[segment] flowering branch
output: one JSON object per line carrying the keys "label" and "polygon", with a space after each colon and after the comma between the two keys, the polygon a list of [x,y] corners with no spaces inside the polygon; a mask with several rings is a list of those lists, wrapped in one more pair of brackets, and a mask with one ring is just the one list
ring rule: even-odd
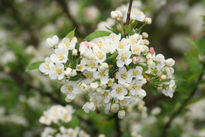
{"label": "flowering branch", "polygon": [[198,83],[202,80],[203,73],[202,72],[198,78],[196,83],[197,83],[195,87],[191,92],[188,98],[184,100],[184,101],[175,113],[173,113],[168,121],[165,125],[162,132],[162,136],[160,137],[166,137],[166,135],[168,128],[170,128],[171,125],[174,120],[182,111],[182,109],[183,111],[185,107],[186,109],[186,105],[187,106],[189,102],[192,98],[196,92],[197,90]]}
{"label": "flowering branch", "polygon": [[127,14],[126,25],[129,25],[130,19],[130,15],[132,6],[133,0],[130,0]]}

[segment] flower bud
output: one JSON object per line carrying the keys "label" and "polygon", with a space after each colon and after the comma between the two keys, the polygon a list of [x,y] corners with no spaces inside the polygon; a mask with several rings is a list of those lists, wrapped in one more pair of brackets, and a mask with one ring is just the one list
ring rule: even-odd
{"label": "flower bud", "polygon": [[145,45],[149,45],[150,42],[146,39],[144,39],[144,43]]}
{"label": "flower bud", "polygon": [[123,85],[123,86],[128,90],[132,89],[130,88],[130,84],[126,83]]}
{"label": "flower bud", "polygon": [[171,67],[172,66],[176,63],[175,62],[172,58],[170,58],[165,61],[166,65]]}
{"label": "flower bud", "polygon": [[77,75],[77,73],[75,69],[73,69],[70,74],[71,77],[73,77]]}
{"label": "flower bud", "polygon": [[148,33],[144,32],[142,34],[143,38],[146,38],[144,39],[148,38]]}
{"label": "flower bud", "polygon": [[138,63],[136,62],[140,59],[138,57],[134,56],[132,59],[133,63]]}
{"label": "flower bud", "polygon": [[70,76],[70,74],[72,70],[71,68],[67,68],[64,72],[64,73],[66,76]]}
{"label": "flower bud", "polygon": [[152,23],[152,19],[150,17],[146,17],[144,21],[146,25],[147,24],[151,24]]}
{"label": "flower bud", "polygon": [[73,49],[72,51],[72,55],[75,56],[79,55],[78,54],[78,53],[77,49]]}
{"label": "flower bud", "polygon": [[102,71],[106,70],[108,68],[108,64],[106,63],[102,63],[99,69]]}
{"label": "flower bud", "polygon": [[124,110],[120,110],[118,113],[118,117],[119,119],[123,119],[125,116],[125,111]]}
{"label": "flower bud", "polygon": [[152,54],[156,52],[155,51],[153,47],[150,47],[150,51]]}
{"label": "flower bud", "polygon": [[161,74],[160,79],[162,79],[162,80],[167,78],[166,75],[162,75]]}
{"label": "flower bud", "polygon": [[114,103],[114,104],[111,105],[111,112],[116,113],[119,109],[119,104]]}

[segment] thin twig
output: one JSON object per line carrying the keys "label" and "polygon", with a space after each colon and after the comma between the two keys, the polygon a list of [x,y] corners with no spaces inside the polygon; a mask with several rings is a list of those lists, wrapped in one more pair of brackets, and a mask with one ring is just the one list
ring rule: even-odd
{"label": "thin twig", "polygon": [[127,14],[126,25],[129,25],[130,20],[130,16],[132,7],[133,0],[130,0]]}
{"label": "thin twig", "polygon": [[[166,137],[168,128],[169,128],[174,120],[182,111],[183,110],[185,109],[188,104],[190,100],[191,100],[195,93],[196,93],[198,84],[196,84],[195,88],[193,89],[188,98],[185,99],[181,105],[177,110],[175,113],[173,113],[168,121],[165,125],[162,132],[162,136],[160,137]],[[203,74],[202,72],[198,78],[197,82],[196,83],[199,83],[202,79]]]}

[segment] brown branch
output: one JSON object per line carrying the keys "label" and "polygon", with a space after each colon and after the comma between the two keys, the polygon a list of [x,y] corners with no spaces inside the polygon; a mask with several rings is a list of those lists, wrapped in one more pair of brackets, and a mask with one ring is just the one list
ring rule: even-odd
{"label": "brown branch", "polygon": [[187,106],[189,102],[192,98],[196,92],[197,90],[198,83],[202,80],[203,73],[201,73],[197,80],[195,88],[192,90],[188,98],[187,98],[183,101],[181,105],[177,110],[175,113],[173,113],[168,121],[165,125],[162,132],[162,136],[160,137],[166,137],[168,128],[170,128],[171,125],[175,118],[181,113],[184,108],[186,108],[186,106]]}
{"label": "brown branch", "polygon": [[79,31],[79,28],[82,26],[76,22],[76,21],[72,16],[69,11],[69,9],[65,0],[56,0],[56,1],[62,9],[63,11],[71,22],[75,27],[76,29],[77,27],[76,31],[77,35],[79,35],[81,37],[85,36],[83,35],[82,32]]}
{"label": "brown branch", "polygon": [[118,113],[114,114],[115,124],[115,137],[121,137],[122,135],[120,128],[120,119],[118,118],[118,114],[116,114]]}
{"label": "brown branch", "polygon": [[126,25],[129,25],[130,20],[130,16],[132,7],[133,0],[130,0],[127,14]]}

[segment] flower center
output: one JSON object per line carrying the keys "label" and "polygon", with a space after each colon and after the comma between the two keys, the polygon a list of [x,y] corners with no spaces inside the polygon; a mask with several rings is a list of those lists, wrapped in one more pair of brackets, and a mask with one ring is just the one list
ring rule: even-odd
{"label": "flower center", "polygon": [[56,68],[56,72],[57,74],[61,74],[62,72],[60,68]]}
{"label": "flower center", "polygon": [[138,84],[136,84],[132,87],[137,90],[141,88],[140,87]]}
{"label": "flower center", "polygon": [[124,61],[127,59],[127,54],[125,53],[124,52],[121,56],[121,60]]}
{"label": "flower center", "polygon": [[64,55],[61,53],[59,53],[58,56],[59,60],[63,60],[64,59]]}
{"label": "flower center", "polygon": [[125,46],[124,42],[119,42],[119,47],[122,48]]}
{"label": "flower center", "polygon": [[116,93],[119,94],[123,93],[122,92],[122,89],[119,87],[116,88]]}
{"label": "flower center", "polygon": [[121,76],[123,79],[126,79],[128,75],[126,74],[128,73],[122,73]]}
{"label": "flower center", "polygon": [[97,44],[98,47],[102,47],[102,41],[98,41]]}

